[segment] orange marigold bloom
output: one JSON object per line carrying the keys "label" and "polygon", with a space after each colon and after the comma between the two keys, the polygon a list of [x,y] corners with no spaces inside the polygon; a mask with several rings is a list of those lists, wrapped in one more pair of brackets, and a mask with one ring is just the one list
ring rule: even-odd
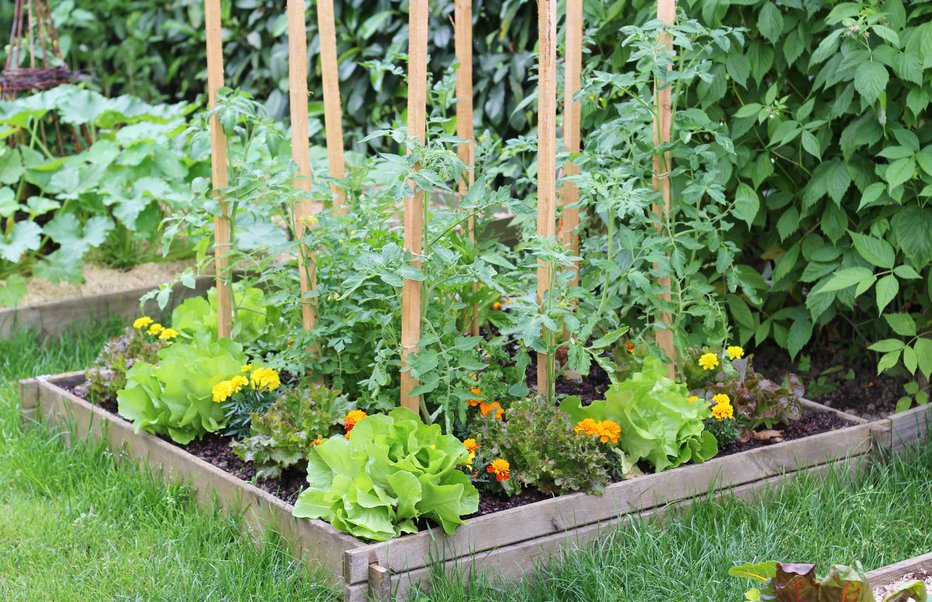
{"label": "orange marigold bloom", "polygon": [[574,429],[578,435],[582,433],[589,436],[598,438],[602,443],[608,443],[617,444],[621,433],[621,427],[615,422],[610,420],[596,421],[594,419],[588,418],[579,422]]}
{"label": "orange marigold bloom", "polygon": [[344,425],[347,432],[347,437],[348,439],[348,434],[357,423],[367,416],[366,412],[362,410],[353,410],[348,412],[344,419]]}
{"label": "orange marigold bloom", "polygon": [[492,309],[497,311],[502,309],[503,305],[500,301],[497,301],[492,304]]}
{"label": "orange marigold bloom", "polygon": [[583,433],[589,436],[594,436],[597,431],[597,424],[595,420],[590,418],[586,418],[578,423],[574,429],[578,435],[579,433]]}
{"label": "orange marigold bloom", "polygon": [[312,446],[321,445],[319,444],[323,443],[323,439],[319,438],[316,438],[311,442]]}
{"label": "orange marigold bloom", "polygon": [[479,448],[476,438],[468,438],[463,441],[465,447],[468,452],[473,454],[477,452]]}
{"label": "orange marigold bloom", "polygon": [[503,418],[504,410],[498,402],[487,403],[480,401],[479,404],[479,408],[482,416],[484,417],[493,412],[494,417],[500,420]]}
{"label": "orange marigold bloom", "polygon": [[628,341],[628,342],[624,343],[626,348],[629,353],[633,353],[635,349],[635,346],[633,342]]}
{"label": "orange marigold bloom", "polygon": [[510,465],[508,461],[497,457],[487,468],[487,472],[495,475],[497,481],[507,481],[510,477]]}
{"label": "orange marigold bloom", "polygon": [[470,389],[470,393],[477,397],[469,399],[467,399],[466,402],[468,406],[472,407],[476,407],[481,403],[482,399],[482,392],[479,388],[475,388]]}

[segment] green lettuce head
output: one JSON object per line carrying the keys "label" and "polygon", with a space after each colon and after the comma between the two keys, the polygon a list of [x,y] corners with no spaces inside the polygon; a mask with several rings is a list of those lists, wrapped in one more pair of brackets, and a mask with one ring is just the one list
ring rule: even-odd
{"label": "green lettuce head", "polygon": [[338,435],[312,448],[308,456],[308,488],[299,495],[293,513],[298,518],[323,518],[339,530],[365,540],[384,541],[405,533],[417,532],[416,521],[422,517],[438,522],[446,533],[452,534],[462,522],[461,516],[477,512],[479,495],[466,474],[457,468],[466,464],[468,455],[463,443],[451,435],[443,435],[439,425],[426,426],[415,413],[405,408],[397,408],[388,414],[368,416],[354,426],[348,439]]}
{"label": "green lettuce head", "polygon": [[212,387],[218,383],[240,374],[246,359],[241,346],[228,339],[217,341],[201,340],[195,343],[176,342],[160,351],[158,365],[142,362],[136,363],[127,373],[127,386],[117,394],[119,414],[133,422],[134,429],[169,435],[176,443],[185,444],[207,432],[215,432],[225,426],[226,419],[223,405],[213,402]]}
{"label": "green lettuce head", "polygon": [[703,420],[711,416],[709,405],[703,401],[688,402],[689,392],[686,386],[668,379],[665,365],[656,358],[647,357],[640,372],[634,373],[629,379],[612,385],[604,398],[582,408],[579,398],[569,397],[561,405],[577,422],[586,418],[597,420],[612,420],[621,426],[620,446],[623,451],[623,470],[628,473],[638,461],[646,460],[658,471],[679,466],[688,462],[702,462],[714,456],[719,451],[715,437],[704,429]]}

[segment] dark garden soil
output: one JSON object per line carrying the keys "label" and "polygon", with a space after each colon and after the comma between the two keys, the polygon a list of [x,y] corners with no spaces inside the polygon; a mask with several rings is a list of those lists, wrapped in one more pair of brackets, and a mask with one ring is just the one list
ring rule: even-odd
{"label": "dark garden soil", "polygon": [[875,356],[870,353],[861,353],[853,357],[850,346],[841,342],[821,341],[807,351],[811,366],[808,370],[800,370],[798,362],[793,362],[786,351],[768,346],[754,351],[753,367],[769,379],[781,384],[787,372],[792,372],[801,377],[806,388],[806,398],[827,406],[871,420],[886,417],[894,413],[897,400],[904,395],[904,379],[887,375],[877,375]]}
{"label": "dark garden soil", "polygon": [[[231,438],[215,434],[209,434],[201,439],[179,447],[209,463],[245,481],[250,483],[292,505],[306,483],[304,474],[297,470],[285,471],[280,478],[256,480],[255,469],[235,455],[230,447]],[[764,440],[756,439],[735,443],[720,450],[718,456],[723,456],[843,428],[853,424],[836,414],[830,412],[807,410],[801,419],[780,430],[781,437]],[[534,490],[527,490],[510,498],[503,496],[485,494],[481,497],[478,512],[469,516],[480,516],[545,500],[553,496]],[[604,385],[600,378],[590,382],[576,383],[568,382],[563,385],[566,393],[572,394],[591,393],[588,401],[599,398],[608,387],[608,378],[603,371]],[[80,396],[82,381],[62,382],[64,388]],[[109,400],[97,405],[113,414],[117,414],[116,402]],[[641,470],[646,473],[651,472],[649,466],[640,466]],[[161,437],[166,441],[174,444],[168,437]],[[622,479],[613,479],[616,483]]]}

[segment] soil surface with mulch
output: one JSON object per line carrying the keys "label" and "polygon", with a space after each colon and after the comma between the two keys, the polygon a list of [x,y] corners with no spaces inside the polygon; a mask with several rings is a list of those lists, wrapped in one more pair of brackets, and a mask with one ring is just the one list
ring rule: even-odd
{"label": "soil surface with mulch", "polygon": [[915,581],[919,581],[923,582],[929,595],[932,596],[932,572],[924,570],[910,572],[904,575],[896,581],[874,588],[873,593],[877,600],[883,600],[898,589]]}
{"label": "soil surface with mulch", "polygon": [[781,383],[788,372],[800,376],[806,388],[806,398],[827,406],[870,420],[887,417],[895,412],[897,400],[904,395],[904,379],[883,374],[877,375],[875,355],[871,353],[861,353],[852,358],[850,345],[840,342],[822,341],[807,352],[811,365],[807,371],[800,370],[798,361],[794,363],[785,350],[769,347],[762,348],[754,352],[753,368],[775,383]]}
{"label": "soil surface with mulch", "polygon": [[[179,447],[216,467],[258,487],[290,504],[294,504],[300,492],[306,485],[305,475],[299,470],[287,470],[278,478],[257,480],[255,468],[235,455],[230,446],[231,438],[216,434],[209,434],[200,439]],[[720,450],[716,457],[724,456],[847,427],[853,424],[833,412],[806,410],[800,419],[783,428],[776,428],[782,436],[765,440],[753,439],[743,442],[737,442]],[[534,490],[526,490],[512,497],[486,494],[480,497],[479,511],[469,517],[480,516],[545,500],[554,496]],[[601,386],[601,390],[596,396],[590,397],[588,401],[599,398],[609,384],[605,374],[605,383],[591,384],[587,387],[571,382],[562,385],[566,390],[578,385],[571,394],[578,394],[582,391],[594,391]],[[80,396],[82,381],[62,383],[64,389]],[[96,405],[118,416],[116,401],[108,400]],[[652,472],[648,465],[638,466],[645,473]],[[162,436],[163,440],[176,445],[170,438]],[[623,479],[614,478],[613,483]]]}

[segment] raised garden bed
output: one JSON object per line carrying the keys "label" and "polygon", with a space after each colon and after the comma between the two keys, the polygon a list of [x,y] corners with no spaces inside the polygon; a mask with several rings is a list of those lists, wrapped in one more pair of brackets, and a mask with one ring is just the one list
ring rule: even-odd
{"label": "raised garden bed", "polygon": [[[129,289],[87,296],[74,297],[15,308],[0,308],[0,339],[10,338],[17,330],[33,330],[42,337],[59,336],[72,323],[115,317],[127,322],[140,314],[139,299],[152,290],[155,286],[135,286]],[[188,298],[204,295],[215,284],[212,276],[197,277],[194,288],[188,288],[179,284],[174,287],[168,306],[161,311],[153,300],[145,304],[144,313],[160,319],[170,315],[175,306]]]}
{"label": "raised garden bed", "polygon": [[881,599],[896,587],[912,580],[925,581],[927,589],[932,593],[932,552],[899,562],[867,573],[866,575],[874,591],[875,597]]}
{"label": "raised garden bed", "polygon": [[[601,497],[577,494],[547,499],[469,519],[450,537],[433,528],[383,543],[369,544],[338,532],[325,522],[292,518],[290,504],[260,488],[230,474],[175,445],[147,433],[135,434],[127,421],[70,393],[68,389],[82,381],[83,372],[28,379],[21,383],[24,421],[42,420],[63,429],[66,443],[72,436],[105,439],[110,447],[161,471],[164,479],[188,481],[196,487],[199,500],[209,502],[215,499],[226,509],[244,512],[248,523],[255,531],[276,530],[292,543],[295,553],[326,568],[344,588],[346,601],[366,600],[368,595],[384,599],[389,593],[404,598],[412,586],[424,582],[439,561],[446,570],[481,571],[508,577],[529,571],[537,560],[564,547],[589,541],[636,513],[663,511],[670,504],[684,503],[713,491],[733,490],[742,495],[752,495],[760,488],[799,473],[825,469],[834,464],[860,463],[867,460],[876,443],[896,449],[928,432],[919,427],[930,420],[927,406],[893,418],[867,423],[857,417],[836,413],[851,426],[719,457],[703,463],[610,484]],[[835,411],[807,401],[809,410]]]}

